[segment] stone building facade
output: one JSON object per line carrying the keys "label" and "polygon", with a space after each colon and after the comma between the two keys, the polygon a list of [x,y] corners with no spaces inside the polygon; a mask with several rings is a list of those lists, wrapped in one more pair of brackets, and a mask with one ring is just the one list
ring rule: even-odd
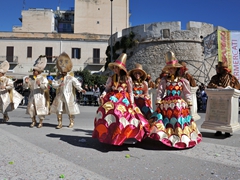
{"label": "stone building facade", "polygon": [[[139,63],[143,65],[143,69],[149,74],[150,74],[153,80],[157,78],[165,65],[165,53],[170,50],[175,53],[176,57],[179,61],[185,61],[189,70],[190,74],[192,74],[199,84],[203,83],[207,84],[210,79],[216,72],[214,66],[217,62],[217,58],[213,57],[209,59],[204,59],[203,38],[212,33],[218,29],[227,30],[221,27],[215,27],[211,24],[200,22],[194,22],[192,21],[188,22],[186,30],[181,30],[181,22],[177,21],[178,22],[162,22],[137,26],[124,29],[120,33],[116,33],[109,39],[109,45],[112,37],[113,44],[120,41],[122,37],[127,36],[132,32],[135,36],[134,37],[135,45],[131,48],[126,51],[128,55],[128,59],[126,64],[128,71],[135,67],[135,63]],[[120,49],[115,53],[120,53],[123,51]]]}
{"label": "stone building facade", "polygon": [[[105,52],[108,45],[108,40],[111,34],[111,27],[114,33],[128,27],[129,27],[129,0],[119,0],[115,1],[103,0],[74,0],[74,8],[67,10],[60,10],[59,6],[56,10],[41,8],[31,8],[27,10],[22,10],[20,19],[21,25],[19,26],[13,26],[12,32],[0,32],[0,62],[6,60],[10,63],[9,77],[20,78],[28,74],[32,74],[32,66],[37,58],[41,55],[45,55],[47,58],[47,64],[45,69],[45,73],[50,72],[55,73],[56,69],[55,64],[56,57],[63,52],[66,52],[72,59],[74,71],[86,69],[93,73],[101,73],[104,69],[104,65],[106,61],[106,56]],[[111,12],[111,8],[115,10]]]}

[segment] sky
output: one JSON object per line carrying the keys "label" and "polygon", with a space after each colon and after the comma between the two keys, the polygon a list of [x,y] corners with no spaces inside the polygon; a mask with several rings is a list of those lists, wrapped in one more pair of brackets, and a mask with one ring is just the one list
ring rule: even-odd
{"label": "sky", "polygon": [[[166,22],[179,21],[181,22],[182,30],[185,30],[188,22],[191,21],[203,22],[211,24],[215,26],[221,26],[229,30],[234,31],[240,31],[240,0],[129,0],[129,10],[131,14],[130,18],[130,22],[131,26],[135,26],[145,24],[160,22]],[[24,8],[26,10],[30,8],[47,8],[55,10],[59,6],[61,10],[68,10],[74,7],[74,0],[0,0],[0,32],[4,31],[11,32],[13,26],[21,26],[21,22],[17,19],[21,17],[21,12]],[[119,1],[121,0],[114,0]]]}

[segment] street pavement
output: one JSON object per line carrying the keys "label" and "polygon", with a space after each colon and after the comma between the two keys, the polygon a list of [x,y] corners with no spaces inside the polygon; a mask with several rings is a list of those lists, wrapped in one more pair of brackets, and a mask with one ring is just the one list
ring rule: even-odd
{"label": "street pavement", "polygon": [[205,113],[198,113],[202,118],[196,121],[197,125],[203,136],[202,142],[198,145],[190,149],[183,150],[179,150],[167,147],[161,143],[146,139],[142,142],[132,145],[114,146],[100,143],[97,139],[91,138],[93,127],[93,122],[97,108],[93,106],[80,106],[81,114],[77,115],[75,119],[75,124],[73,128],[68,128],[69,121],[67,115],[63,116],[63,129],[54,129],[57,124],[56,115],[52,114],[46,117],[42,128],[30,128],[31,120],[28,114],[26,114],[26,107],[20,106],[19,108],[9,113],[10,119],[7,123],[0,123],[0,180],[53,180],[57,179],[74,180],[103,180],[107,179],[116,180],[178,180],[182,179],[197,180],[240,180],[240,131],[236,131],[231,137],[222,136],[218,137],[214,136],[215,130],[200,129],[205,117]]}

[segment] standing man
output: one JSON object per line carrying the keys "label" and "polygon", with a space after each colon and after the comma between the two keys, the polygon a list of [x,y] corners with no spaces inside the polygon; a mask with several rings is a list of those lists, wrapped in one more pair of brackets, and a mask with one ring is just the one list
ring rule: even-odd
{"label": "standing man", "polygon": [[82,89],[81,85],[82,85],[78,80],[78,79],[73,76],[72,77],[69,73],[72,69],[72,62],[69,56],[64,52],[57,58],[56,65],[60,73],[60,78],[56,80],[53,80],[52,85],[56,90],[57,91],[56,96],[52,104],[50,112],[52,113],[56,113],[57,114],[58,126],[55,128],[59,129],[62,128],[62,114],[68,114],[70,123],[68,127],[71,128],[74,126],[74,119],[76,114],[80,114],[79,106],[76,101],[76,93],[75,95],[76,89],[79,91],[84,92],[86,91]]}
{"label": "standing man", "polygon": [[23,79],[23,91],[24,101],[24,105],[27,106],[28,104],[28,100],[30,92],[30,80],[29,76],[25,76]]}
{"label": "standing man", "polygon": [[41,128],[43,125],[43,120],[45,119],[45,115],[49,115],[49,108],[50,102],[49,97],[48,82],[47,78],[42,75],[41,73],[43,72],[47,62],[47,58],[40,56],[36,61],[33,68],[33,76],[31,77],[30,84],[30,92],[29,99],[27,107],[27,113],[31,115],[30,116],[32,120],[32,125],[31,123],[30,127],[34,127],[36,124],[36,116],[40,117],[39,118],[39,123],[38,128]]}
{"label": "standing man", "polygon": [[[240,85],[238,80],[235,76],[230,73],[231,72],[228,68],[227,62],[218,62],[218,65],[216,65],[216,72],[217,74],[212,77],[207,87],[208,88],[215,88],[222,89],[227,87],[228,86],[229,86],[235,89],[240,89]],[[217,131],[215,134],[215,136],[221,136],[222,134],[222,132],[221,131]],[[229,135],[231,134],[226,132],[225,135],[227,137],[231,136]]]}

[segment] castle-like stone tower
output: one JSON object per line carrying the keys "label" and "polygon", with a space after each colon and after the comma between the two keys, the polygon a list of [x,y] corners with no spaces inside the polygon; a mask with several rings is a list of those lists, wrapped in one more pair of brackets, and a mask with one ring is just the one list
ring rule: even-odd
{"label": "castle-like stone tower", "polygon": [[[115,33],[112,38],[113,45],[121,41],[122,38],[127,36],[128,37],[130,33],[134,33],[134,41],[135,43],[133,47],[127,49],[126,52],[128,55],[127,65],[127,69],[130,70],[133,68],[135,63],[139,63],[143,65],[143,69],[149,74],[150,74],[153,80],[157,78],[165,65],[165,53],[170,50],[175,53],[176,57],[179,61],[185,61],[189,70],[190,74],[192,74],[199,84],[203,83],[207,84],[212,76],[216,73],[214,67],[218,60],[216,56],[209,59],[205,59],[204,57],[203,38],[212,33],[216,30],[226,30],[225,28],[219,27],[215,27],[211,24],[200,22],[196,22],[190,21],[187,25],[186,30],[181,30],[181,22],[177,21],[178,22],[162,22],[150,24],[146,24],[125,29],[121,32]],[[123,52],[123,49],[119,49],[114,53],[119,53]],[[111,37],[109,40],[109,44],[111,44]]]}

